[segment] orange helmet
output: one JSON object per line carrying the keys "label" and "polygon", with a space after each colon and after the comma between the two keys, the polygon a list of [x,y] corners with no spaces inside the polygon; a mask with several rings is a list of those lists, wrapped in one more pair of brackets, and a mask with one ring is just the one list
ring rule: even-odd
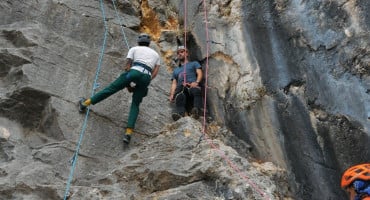
{"label": "orange helmet", "polygon": [[354,181],[358,179],[360,180],[369,181],[370,179],[370,163],[364,163],[366,164],[361,164],[353,166],[348,169],[343,173],[341,181],[341,187],[344,188],[345,188],[351,185],[353,182]]}

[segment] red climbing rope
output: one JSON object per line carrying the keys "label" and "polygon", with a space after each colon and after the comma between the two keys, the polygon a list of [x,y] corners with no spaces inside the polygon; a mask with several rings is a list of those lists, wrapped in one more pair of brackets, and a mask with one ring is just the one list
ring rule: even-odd
{"label": "red climbing rope", "polygon": [[206,42],[206,64],[205,71],[204,76],[205,74],[204,93],[204,101],[203,106],[204,104],[203,113],[203,123],[202,134],[205,135],[206,121],[206,114],[207,98],[208,80],[208,76],[209,58],[209,40],[208,23],[207,8],[205,0],[203,0],[204,13],[205,23]]}
{"label": "red climbing rope", "polygon": [[[218,152],[218,153],[228,164],[233,170],[257,191],[264,199],[268,200],[270,199],[259,187],[246,176],[246,174],[241,171],[236,164],[235,164],[226,156],[224,152],[217,147],[207,135],[205,132],[206,122],[206,106],[207,98],[208,78],[209,56],[209,39],[208,22],[207,9],[206,2],[207,1],[203,0],[204,14],[205,23],[206,43],[206,58],[205,79],[205,88],[204,97],[203,120],[203,124],[202,133],[209,145]],[[185,22],[186,24],[186,19]]]}
{"label": "red climbing rope", "polygon": [[[188,53],[187,48],[187,0],[184,0],[184,43],[185,51],[187,51]],[[187,59],[185,56],[184,69],[183,75],[184,77],[183,86],[185,87],[187,83],[186,76],[186,69]]]}

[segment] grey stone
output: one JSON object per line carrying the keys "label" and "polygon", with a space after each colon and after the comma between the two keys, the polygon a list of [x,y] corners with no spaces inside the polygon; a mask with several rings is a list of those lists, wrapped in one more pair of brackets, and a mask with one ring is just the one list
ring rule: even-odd
{"label": "grey stone", "polygon": [[[185,2],[179,0],[117,1],[118,18],[111,1],[103,1],[107,28],[106,48],[95,90],[93,84],[98,66],[105,28],[99,1],[47,0],[5,0],[0,3],[0,199],[63,199],[70,168],[69,162],[76,149],[85,116],[78,113],[76,103],[80,97],[87,97],[106,86],[121,73],[129,47],[136,45],[136,36],[141,32],[147,32],[154,38],[151,47],[160,52],[162,65],[157,78],[152,81],[148,95],[142,102],[136,128],[130,145],[124,148],[121,139],[125,127],[132,95],[123,90],[91,108],[85,134],[81,143],[76,170],[71,184],[70,199],[262,199],[259,188],[271,199],[345,199],[345,194],[338,186],[343,170],[353,164],[369,161],[369,85],[369,1],[324,0],[320,1],[285,0],[265,1],[240,0],[207,2],[206,6],[200,1],[187,1],[187,15],[185,16]],[[190,51],[190,59],[199,61],[208,74],[206,119],[204,126],[188,116],[173,123],[170,116],[172,104],[168,101],[171,73],[174,65],[176,46],[185,43]],[[236,173],[224,158],[222,152],[249,178]],[[201,138],[203,127],[209,139]]]}

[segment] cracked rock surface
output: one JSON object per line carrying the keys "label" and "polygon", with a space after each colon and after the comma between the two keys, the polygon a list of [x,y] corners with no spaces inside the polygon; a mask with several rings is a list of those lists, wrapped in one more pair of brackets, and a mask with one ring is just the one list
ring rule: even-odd
{"label": "cracked rock surface", "polygon": [[[250,0],[208,1],[206,6],[198,1],[166,0],[115,0],[118,16],[111,1],[103,0],[107,29],[106,47],[96,87],[100,90],[116,78],[122,71],[128,48],[136,45],[136,37],[142,31],[152,35],[151,47],[160,53],[162,65],[158,75],[151,83],[148,95],[142,102],[135,132],[129,147],[124,147],[121,141],[131,101],[131,94],[123,90],[91,108],[69,195],[70,199],[319,199],[346,199],[345,193],[339,188],[340,174],[350,165],[370,161],[370,106],[369,87],[370,51],[369,24],[370,0],[327,0],[319,1],[289,0],[258,1]],[[75,151],[85,116],[77,112],[76,103],[80,97],[87,97],[91,94],[103,43],[104,25],[99,0],[2,0],[0,7],[0,199],[63,199],[70,170],[70,161]],[[173,105],[168,100],[171,75],[175,62],[177,45],[185,43],[185,29],[187,46],[190,51],[190,59],[199,61],[208,75],[206,121],[202,117],[197,121],[187,116],[174,123],[170,117]],[[209,41],[206,40],[205,22],[208,26]],[[208,19],[204,20],[206,7]],[[201,137],[204,129],[207,137]]]}

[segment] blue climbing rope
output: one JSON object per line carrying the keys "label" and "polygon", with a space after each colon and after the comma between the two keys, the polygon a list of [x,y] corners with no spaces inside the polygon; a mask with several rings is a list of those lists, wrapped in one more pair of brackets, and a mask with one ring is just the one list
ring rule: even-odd
{"label": "blue climbing rope", "polygon": [[[90,109],[88,106],[87,110],[80,135],[75,152],[71,160],[72,165],[70,170],[70,174],[68,179],[66,188],[64,196],[64,200],[66,200],[69,196],[69,192],[75,169],[81,144],[84,134],[86,130],[88,118],[89,116]],[[91,96],[94,95],[96,89],[98,84],[97,83],[98,77],[100,72],[104,54],[106,46],[106,42],[108,30],[107,28],[106,19],[104,8],[103,0],[100,0],[100,6],[103,18],[104,26],[104,32],[103,45],[102,45],[99,57],[97,69],[96,70],[94,82],[91,94]]]}
{"label": "blue climbing rope", "polygon": [[121,22],[121,18],[118,14],[116,6],[115,0],[112,0],[113,6],[115,10],[116,17],[119,19],[119,23],[121,28],[121,30],[123,37],[121,38],[123,38],[127,48],[128,49],[131,47],[129,46],[127,38],[123,29],[123,23]]}

